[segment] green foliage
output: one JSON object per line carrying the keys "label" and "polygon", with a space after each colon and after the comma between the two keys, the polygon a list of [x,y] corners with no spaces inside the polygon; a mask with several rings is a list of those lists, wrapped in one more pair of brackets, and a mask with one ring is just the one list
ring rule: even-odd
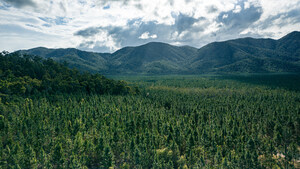
{"label": "green foliage", "polygon": [[[299,91],[300,81],[292,78],[285,78],[286,86],[282,83],[270,85],[265,83],[252,83],[257,76],[251,76],[248,81],[229,77],[185,76],[181,77],[128,77],[129,83],[140,82],[136,84],[142,88],[140,95],[69,94],[65,93],[32,98],[16,97],[10,100],[1,100],[0,104],[3,108],[0,114],[0,168],[143,168],[297,168],[299,156],[299,129],[300,95]],[[271,76],[277,82],[284,77],[280,76]],[[294,88],[286,87],[291,82],[296,83]]]}
{"label": "green foliage", "polygon": [[105,147],[104,152],[103,160],[102,163],[103,163],[102,167],[106,169],[110,168],[111,166],[112,168],[113,162],[113,156],[111,151],[109,147]]}
{"label": "green foliage", "polygon": [[60,143],[56,143],[56,146],[55,144],[54,149],[52,155],[52,159],[51,161],[54,166],[55,167],[57,168],[61,168],[64,162],[64,151],[62,147],[62,144]]}
{"label": "green foliage", "polygon": [[39,48],[35,48],[28,50],[24,50],[18,51],[19,53],[24,54],[34,55],[46,59],[50,58],[57,62],[61,63],[71,68],[75,68],[83,72],[88,71],[94,73],[105,71],[108,67],[106,59],[106,54],[100,54],[92,52],[81,51],[73,48],[61,49],[49,49],[41,47],[37,47]]}
{"label": "green foliage", "polygon": [[0,94],[13,95],[13,94],[17,95],[26,96],[41,94],[73,93],[103,94],[112,94],[116,95],[121,94],[135,94],[140,91],[136,88],[128,86],[126,82],[122,81],[115,81],[108,79],[103,76],[98,74],[80,73],[74,69],[70,69],[63,65],[57,63],[50,59],[44,60],[36,56],[25,55],[22,57],[17,53],[2,55],[4,54],[0,54]]}

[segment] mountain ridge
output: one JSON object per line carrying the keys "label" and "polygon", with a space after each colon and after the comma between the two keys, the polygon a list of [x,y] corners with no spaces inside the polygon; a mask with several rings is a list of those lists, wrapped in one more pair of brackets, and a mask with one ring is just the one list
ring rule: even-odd
{"label": "mountain ridge", "polygon": [[82,51],[74,48],[68,48],[50,49],[43,47],[39,47],[26,50],[22,50],[16,51],[25,54],[37,55],[43,58],[51,58],[59,62],[68,62],[69,66],[77,68],[82,71],[87,71],[95,73],[110,74],[189,74],[212,73],[259,73],[282,72],[300,72],[300,32],[294,31],[277,40],[268,38],[259,38],[259,39],[248,37],[218,42],[212,42],[198,49],[190,46],[176,46],[160,42],[150,42],[136,47],[132,46],[122,48],[112,53],[102,53]]}

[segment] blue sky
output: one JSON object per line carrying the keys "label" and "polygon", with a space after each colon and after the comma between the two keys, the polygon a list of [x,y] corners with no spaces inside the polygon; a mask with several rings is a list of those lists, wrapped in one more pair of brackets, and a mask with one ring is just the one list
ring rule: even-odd
{"label": "blue sky", "polygon": [[163,42],[175,45],[188,45],[199,48],[213,41],[222,41],[241,37],[270,38],[279,38],[290,32],[300,30],[300,0],[181,0],[46,0],[0,0],[0,51],[6,50],[10,52],[21,49],[27,49],[41,46],[51,48],[77,48],[83,50],[98,52],[113,52],[125,46],[135,46],[154,41]]}

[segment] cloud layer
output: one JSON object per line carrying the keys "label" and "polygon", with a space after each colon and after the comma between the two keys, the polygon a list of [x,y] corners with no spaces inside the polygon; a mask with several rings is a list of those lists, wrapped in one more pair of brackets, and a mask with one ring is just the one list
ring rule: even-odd
{"label": "cloud layer", "polygon": [[7,50],[12,51],[20,49],[42,46],[56,48],[61,48],[72,47],[84,50],[99,52],[112,52],[126,46],[134,46],[153,41],[157,41],[164,42],[176,45],[188,45],[196,47],[200,47],[208,43],[215,41],[219,41],[248,36],[278,38],[292,31],[299,30],[300,20],[300,0],[287,1],[283,0],[193,0],[119,0],[58,0],[54,1],[34,0],[2,0],[0,3],[0,50]]}

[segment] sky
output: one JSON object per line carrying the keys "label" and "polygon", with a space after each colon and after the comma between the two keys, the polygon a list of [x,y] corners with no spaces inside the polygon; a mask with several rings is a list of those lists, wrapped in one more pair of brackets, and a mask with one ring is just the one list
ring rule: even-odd
{"label": "sky", "polygon": [[136,46],[151,42],[162,42],[180,46],[188,45],[198,48],[215,41],[222,41],[232,39],[245,37],[264,38],[272,38],[277,39],[291,32],[300,30],[300,0],[0,0],[0,51],[5,50],[11,52],[22,49],[27,49],[37,47],[60,48],[76,48],[81,50],[97,52],[114,52],[122,47],[131,46]]}

